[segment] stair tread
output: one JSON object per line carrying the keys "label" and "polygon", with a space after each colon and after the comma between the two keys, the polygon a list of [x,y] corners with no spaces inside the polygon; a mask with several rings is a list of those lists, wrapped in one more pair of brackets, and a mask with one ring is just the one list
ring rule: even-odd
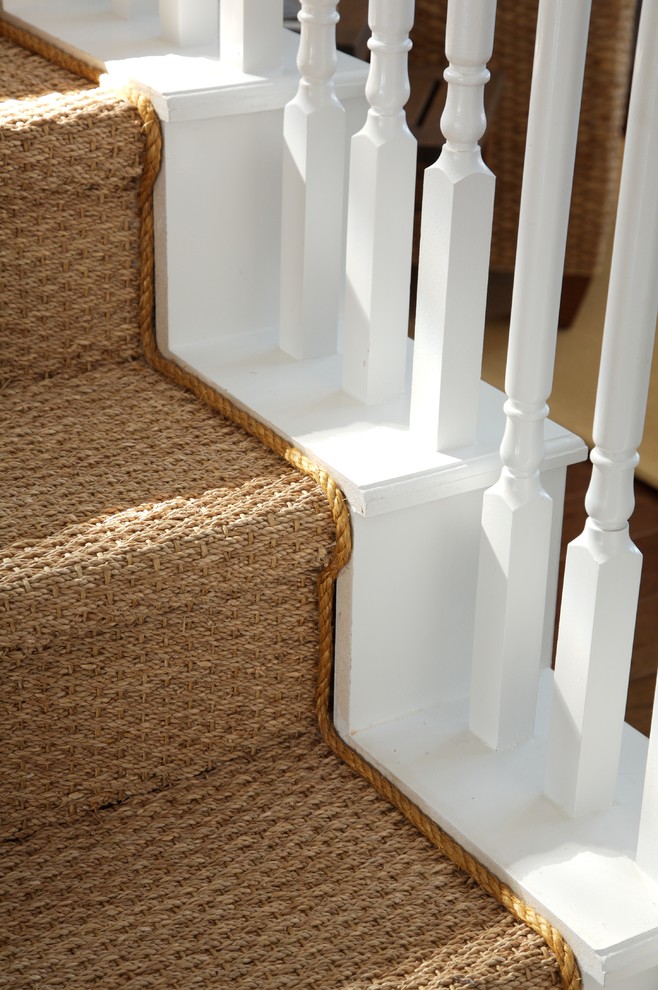
{"label": "stair tread", "polygon": [[280,458],[200,402],[140,362],[106,366],[72,379],[56,378],[0,393],[0,461],[3,465],[3,500],[6,510],[0,520],[0,546],[29,547],[67,527],[91,524],[127,509],[199,495],[208,490],[237,489],[257,479],[271,480],[295,473]]}
{"label": "stair tread", "polygon": [[93,88],[94,84],[87,82],[67,69],[56,65],[38,55],[18,46],[7,37],[0,36],[0,100],[17,100],[68,92],[79,91]]}
{"label": "stair tread", "polygon": [[122,987],[132,980],[142,988],[228,987],[247,990],[268,986],[298,990],[348,987],[360,990],[411,990],[484,986],[489,990],[533,990],[560,985],[554,959],[538,937],[514,920],[444,858],[386,802],[330,753],[314,732],[236,760],[207,775],[176,784],[160,794],[137,798],[71,825],[45,829],[7,855],[3,879],[13,898],[3,898],[10,937],[3,987],[24,986],[36,971],[44,983],[76,990],[85,986]]}
{"label": "stair tread", "polygon": [[244,431],[138,361],[99,369],[73,379],[58,378],[3,393],[2,462],[5,468],[0,575],[0,648],[3,652],[4,707],[0,730],[3,835],[19,835],[128,795],[151,790],[214,765],[270,737],[273,712],[285,697],[285,713],[276,730],[294,734],[313,713],[317,625],[316,574],[333,547],[336,529],[323,491]]}
{"label": "stair tread", "polygon": [[[10,99],[0,103],[0,249],[2,265],[3,300],[0,312],[0,388],[58,375],[72,377],[110,361],[132,360],[139,356],[140,246],[139,191],[143,165],[144,141],[141,118],[133,105],[110,92],[90,86],[53,66],[39,77],[37,88],[47,90],[36,99]],[[47,92],[49,77],[62,84],[63,92]],[[9,76],[14,55],[5,62]],[[44,61],[29,55],[30,64]],[[6,53],[0,49],[0,65]]]}
{"label": "stair tread", "polygon": [[[217,986],[378,990],[446,990],[470,984],[533,990],[559,985],[558,965],[543,941],[490,900],[319,740],[316,683],[328,674],[327,624],[323,625],[323,668],[319,668],[318,575],[337,533],[322,489],[137,360],[149,308],[146,252],[140,254],[139,172],[144,145],[139,113],[79,83],[69,94],[65,77],[51,118],[45,101],[9,109],[0,144],[10,182],[0,189],[8,295],[1,325],[4,513],[0,514],[4,599],[0,593],[0,647],[3,651],[3,712],[0,721],[0,810],[8,819],[2,848],[0,986],[15,990],[29,986],[181,988]],[[24,52],[11,53],[21,81],[10,96],[48,93],[45,77],[31,78]],[[113,156],[123,159],[123,178],[107,193],[96,180]],[[81,165],[83,181],[72,182],[69,165]],[[99,131],[86,111],[97,99]],[[85,145],[99,168],[85,171]],[[59,195],[38,198],[49,184]]]}

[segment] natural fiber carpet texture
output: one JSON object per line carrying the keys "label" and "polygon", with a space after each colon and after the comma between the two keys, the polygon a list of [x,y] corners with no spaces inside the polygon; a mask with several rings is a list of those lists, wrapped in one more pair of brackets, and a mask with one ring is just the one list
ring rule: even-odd
{"label": "natural fiber carpet texture", "polygon": [[[0,371],[0,387],[56,374],[74,375],[107,361],[136,358],[140,352],[138,327],[134,324],[139,298],[139,228],[138,195],[143,153],[139,117],[128,102],[88,85],[64,69],[54,69],[48,88],[48,64],[24,51],[16,58],[7,39],[0,38],[0,90],[6,101],[0,104],[0,208],[2,212],[0,262],[4,284],[22,287],[20,292],[3,292],[0,322],[3,348]],[[15,60],[19,62],[15,81],[10,76]]]}
{"label": "natural fiber carpet texture", "polygon": [[0,976],[0,987],[105,988],[222,988],[296,990],[440,990],[518,990],[560,986],[554,961],[540,939],[513,919],[439,855],[400,815],[308,734],[234,759],[229,765],[154,795],[138,798],[73,825],[43,829],[29,841],[11,849],[2,868],[3,925],[9,947]]}
{"label": "natural fiber carpet texture", "polygon": [[4,481],[0,517],[0,804],[4,841],[0,848],[0,987],[10,990],[101,988],[283,990],[540,990],[561,985],[558,963],[544,941],[490,898],[326,746],[317,722],[319,578],[339,532],[324,489],[189,392],[158,375],[140,356],[144,259],[139,201],[144,137],[139,115],[128,102],[103,94],[3,39],[0,121],[0,220],[4,310],[0,336],[4,388],[0,393],[0,456]]}
{"label": "natural fiber carpet texture", "polygon": [[1,460],[6,465],[2,565],[0,569],[2,645],[8,658],[3,675],[6,714],[0,726],[3,834],[23,834],[70,813],[103,805],[201,771],[284,734],[294,734],[313,718],[314,682],[306,658],[317,653],[315,574],[331,552],[335,530],[323,492],[254,440],[141,364],[127,364],[98,369],[76,379],[55,379],[4,392]]}

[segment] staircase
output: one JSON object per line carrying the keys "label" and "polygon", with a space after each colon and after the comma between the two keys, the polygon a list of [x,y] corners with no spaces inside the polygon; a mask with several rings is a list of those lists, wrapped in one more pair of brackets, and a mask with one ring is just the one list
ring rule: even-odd
{"label": "staircase", "polygon": [[255,420],[156,351],[153,334],[152,193],[160,133],[149,105],[96,88],[93,71],[5,24],[0,35],[0,150],[3,259],[1,435],[3,484],[0,634],[2,647],[1,797],[3,846],[0,987],[21,990],[40,987],[259,988],[382,990],[577,987],[579,980],[572,954],[558,933],[463,850],[338,738],[329,716],[334,581],[349,557],[350,527],[342,496],[326,473]]}

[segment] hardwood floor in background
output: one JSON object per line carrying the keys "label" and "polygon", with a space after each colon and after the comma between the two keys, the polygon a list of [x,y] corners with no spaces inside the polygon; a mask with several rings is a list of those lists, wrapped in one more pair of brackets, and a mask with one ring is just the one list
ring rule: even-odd
{"label": "hardwood floor in background", "polygon": [[[626,712],[626,720],[643,734],[649,735],[658,661],[658,491],[640,482],[635,482],[636,506],[630,525],[631,538],[644,556],[639,604]],[[561,558],[559,602],[561,591],[562,574],[567,544],[582,532],[585,519],[584,499],[590,476],[590,466],[588,462],[568,468]]]}

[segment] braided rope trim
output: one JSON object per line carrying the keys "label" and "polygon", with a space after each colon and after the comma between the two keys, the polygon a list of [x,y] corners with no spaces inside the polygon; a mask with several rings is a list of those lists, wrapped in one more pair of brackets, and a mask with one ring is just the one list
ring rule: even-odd
{"label": "braided rope trim", "polygon": [[[342,491],[327,472],[274,431],[235,405],[227,398],[164,356],[157,348],[154,317],[155,306],[153,189],[162,160],[162,140],[159,120],[149,100],[136,90],[127,89],[120,94],[135,105],[142,121],[145,144],[145,166],[140,185],[141,230],[140,329],[145,358],[153,368],[194,395],[225,418],[233,422],[285,459],[289,464],[315,481],[326,495],[337,531],[334,552],[319,576],[317,586],[319,614],[319,660],[316,693],[316,714],[322,738],[333,752],[357,773],[366,779],[381,796],[400,811],[437,849],[513,915],[542,937],[556,958],[561,975],[563,990],[578,990],[582,985],[579,969],[572,949],[558,930],[464,849],[386,778],[343,741],[336,731],[330,712],[330,698],[334,661],[334,593],[337,576],[350,559],[352,546],[350,516]],[[92,81],[98,81],[101,72],[0,19],[0,33],[28,49]]]}

